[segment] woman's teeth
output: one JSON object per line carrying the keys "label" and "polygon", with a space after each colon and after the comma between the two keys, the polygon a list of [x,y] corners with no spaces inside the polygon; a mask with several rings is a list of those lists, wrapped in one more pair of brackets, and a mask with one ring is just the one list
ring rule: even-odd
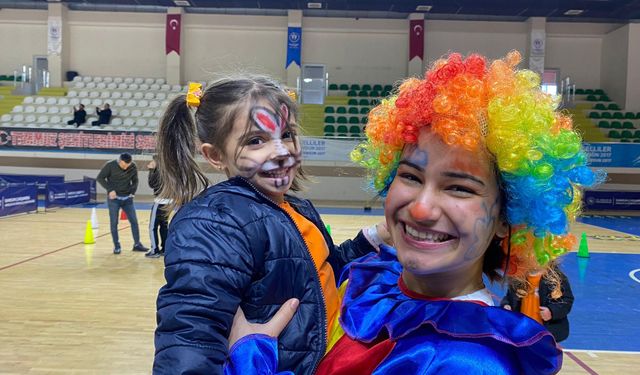
{"label": "woman's teeth", "polygon": [[264,172],[263,173],[266,177],[273,178],[282,178],[286,176],[288,172],[288,169],[279,169],[275,170]]}
{"label": "woman's teeth", "polygon": [[405,232],[412,237],[418,240],[434,242],[443,242],[451,237],[447,234],[438,233],[430,232],[422,232],[415,229],[405,224]]}

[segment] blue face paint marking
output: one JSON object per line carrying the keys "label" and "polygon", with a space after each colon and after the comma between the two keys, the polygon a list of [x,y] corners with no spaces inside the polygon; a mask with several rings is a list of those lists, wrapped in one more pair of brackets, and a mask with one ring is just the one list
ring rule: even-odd
{"label": "blue face paint marking", "polygon": [[411,152],[407,159],[407,161],[425,170],[428,164],[428,154],[426,150],[423,150],[417,147],[415,147]]}

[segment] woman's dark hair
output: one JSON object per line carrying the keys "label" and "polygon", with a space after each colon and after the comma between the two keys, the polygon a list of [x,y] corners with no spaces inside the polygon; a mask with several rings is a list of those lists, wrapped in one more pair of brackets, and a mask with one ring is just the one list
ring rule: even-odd
{"label": "woman's dark hair", "polygon": [[[178,207],[190,201],[203,190],[209,186],[209,180],[199,166],[195,158],[200,144],[209,143],[222,152],[235,123],[241,112],[266,101],[279,115],[281,104],[287,105],[290,114],[289,121],[292,125],[297,124],[297,107],[286,92],[277,84],[269,78],[260,76],[247,76],[238,78],[227,78],[216,81],[207,87],[200,98],[200,103],[193,115],[186,101],[186,95],[181,95],[173,99],[168,106],[160,122],[157,145],[162,183],[161,197],[173,199],[173,207]],[[295,191],[300,190],[299,178],[305,178],[300,167],[290,189]],[[253,123],[247,120],[247,132]]]}

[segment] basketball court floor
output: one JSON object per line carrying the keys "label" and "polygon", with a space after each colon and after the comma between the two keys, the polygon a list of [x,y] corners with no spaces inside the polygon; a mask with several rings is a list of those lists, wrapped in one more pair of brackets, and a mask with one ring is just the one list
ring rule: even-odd
{"label": "basketball court floor", "polygon": [[[117,256],[112,254],[107,211],[102,204],[97,210],[99,227],[94,233],[96,241],[94,245],[83,245],[87,220],[91,217],[91,208],[67,208],[0,219],[0,374],[150,374],[153,358],[153,333],[155,326],[155,304],[157,291],[164,284],[162,259],[146,259],[142,253],[129,251],[133,245],[128,221],[121,222],[119,227],[123,253]],[[567,254],[561,266],[569,276],[576,299],[570,318],[572,336],[561,345],[566,348],[561,374],[634,374],[640,366],[640,217],[587,216],[573,229],[577,237],[586,231],[591,257],[586,259],[577,258],[575,253]],[[333,238],[338,242],[353,236],[359,228],[382,221],[382,211],[378,208],[366,213],[362,208],[320,208],[324,221],[331,226]],[[149,204],[137,204],[142,239],[148,245]],[[497,298],[501,296],[501,286],[491,287]]]}

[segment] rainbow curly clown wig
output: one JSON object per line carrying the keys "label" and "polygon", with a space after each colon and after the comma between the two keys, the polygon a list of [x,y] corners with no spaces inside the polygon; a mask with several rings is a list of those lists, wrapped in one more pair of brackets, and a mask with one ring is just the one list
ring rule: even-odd
{"label": "rainbow curly clown wig", "polygon": [[366,130],[367,140],[356,148],[351,155],[354,161],[365,167],[375,190],[384,196],[395,175],[403,148],[408,144],[416,143],[421,128],[429,127],[447,144],[480,151],[486,148],[494,159],[505,201],[503,211],[511,228],[510,243],[503,241],[504,252],[510,251],[509,274],[521,276],[530,269],[545,265],[551,260],[571,249],[575,243],[575,237],[568,233],[569,225],[576,219],[581,207],[581,187],[594,185],[599,177],[586,166],[586,157],[582,149],[580,135],[573,129],[571,118],[557,111],[558,103],[557,98],[540,91],[540,77],[533,71],[515,69],[521,59],[520,54],[514,50],[504,58],[490,63],[482,56],[473,53],[465,59],[457,52],[435,62],[427,72],[424,79],[409,78],[401,84],[396,94],[384,100],[370,112]]}

